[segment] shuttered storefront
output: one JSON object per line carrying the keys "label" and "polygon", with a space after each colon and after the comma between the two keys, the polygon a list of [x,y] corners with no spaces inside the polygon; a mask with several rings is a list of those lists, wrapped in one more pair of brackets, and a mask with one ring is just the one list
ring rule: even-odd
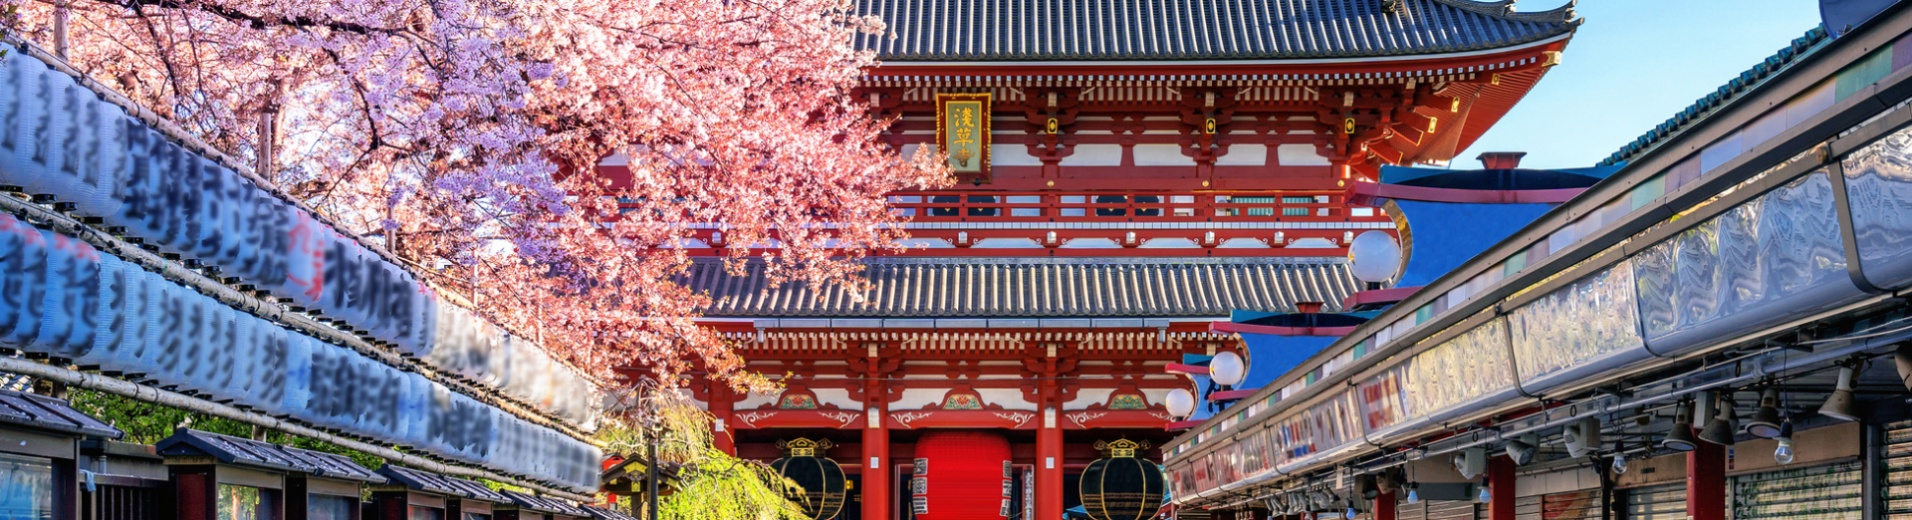
{"label": "shuttered storefront", "polygon": [[1884,509],[1889,520],[1912,519],[1912,422],[1903,422],[1890,425],[1886,428],[1883,458],[1886,471]]}
{"label": "shuttered storefront", "polygon": [[1859,461],[1848,462],[1762,472],[1733,477],[1731,483],[1732,519],[1739,520],[1783,519],[1790,520],[1844,520],[1858,518],[1862,511],[1862,466]]}
{"label": "shuttered storefront", "polygon": [[1515,500],[1515,520],[1542,520],[1542,515],[1543,495],[1518,496]]}
{"label": "shuttered storefront", "polygon": [[1396,520],[1426,520],[1426,514],[1428,501],[1421,501],[1413,504],[1409,504],[1403,499],[1396,500]]}
{"label": "shuttered storefront", "polygon": [[1626,520],[1686,520],[1686,491],[1684,482],[1640,487],[1620,491],[1625,503]]}
{"label": "shuttered storefront", "polygon": [[1477,513],[1478,508],[1476,503],[1472,501],[1423,501],[1426,506],[1426,520],[1475,520],[1485,518],[1485,514]]}
{"label": "shuttered storefront", "polygon": [[1517,498],[1515,504],[1515,520],[1600,520],[1600,492],[1596,489],[1579,491],[1527,496]]}

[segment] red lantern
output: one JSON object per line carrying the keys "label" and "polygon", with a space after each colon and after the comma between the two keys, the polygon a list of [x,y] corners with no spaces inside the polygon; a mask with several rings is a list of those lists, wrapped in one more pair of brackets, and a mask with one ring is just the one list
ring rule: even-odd
{"label": "red lantern", "polygon": [[915,475],[922,483],[912,483],[912,502],[919,512],[914,516],[920,520],[973,520],[1003,517],[1003,502],[1008,500],[1005,469],[1010,458],[1009,443],[999,434],[969,431],[931,431],[924,434],[916,445],[916,461],[919,466]]}

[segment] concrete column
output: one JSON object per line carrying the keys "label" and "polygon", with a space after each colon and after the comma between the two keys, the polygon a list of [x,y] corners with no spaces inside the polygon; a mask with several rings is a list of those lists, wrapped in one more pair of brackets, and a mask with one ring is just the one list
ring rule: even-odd
{"label": "concrete column", "polygon": [[1056,410],[1051,406],[1044,408],[1041,427],[1038,431],[1036,444],[1037,454],[1035,480],[1035,518],[1040,519],[1054,519],[1061,518],[1064,509],[1063,440],[1062,430],[1057,423]]}
{"label": "concrete column", "polygon": [[1515,520],[1515,506],[1516,484],[1515,465],[1512,459],[1503,456],[1489,457],[1488,470],[1488,483],[1491,498],[1488,505],[1489,520]]}
{"label": "concrete column", "polygon": [[1702,441],[1695,450],[1686,453],[1686,481],[1687,515],[1690,520],[1725,520],[1725,447]]}

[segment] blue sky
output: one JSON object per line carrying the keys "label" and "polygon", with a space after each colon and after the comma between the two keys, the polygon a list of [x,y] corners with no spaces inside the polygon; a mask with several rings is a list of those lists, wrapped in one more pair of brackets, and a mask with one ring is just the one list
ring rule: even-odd
{"label": "blue sky", "polygon": [[[1586,20],[1564,53],[1562,64],[1554,68],[1521,103],[1471,148],[1455,157],[1454,168],[1478,168],[1477,154],[1487,151],[1528,151],[1523,167],[1560,168],[1592,165],[1819,24],[1817,0],[1585,0],[1576,9]],[[1540,11],[1558,6],[1565,0],[1521,0],[1518,6],[1522,11]]]}

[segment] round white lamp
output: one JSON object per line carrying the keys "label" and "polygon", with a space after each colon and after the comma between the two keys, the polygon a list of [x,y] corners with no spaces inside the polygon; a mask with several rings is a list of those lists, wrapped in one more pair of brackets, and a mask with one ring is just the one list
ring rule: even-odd
{"label": "round white lamp", "polygon": [[1246,362],[1240,355],[1232,351],[1224,351],[1217,354],[1211,361],[1209,365],[1211,378],[1220,385],[1232,387],[1241,383],[1245,377]]}
{"label": "round white lamp", "polygon": [[1170,415],[1179,419],[1185,419],[1191,416],[1196,406],[1195,397],[1190,390],[1183,388],[1176,388],[1167,394],[1165,404]]}
{"label": "round white lamp", "polygon": [[1349,257],[1352,273],[1358,280],[1369,283],[1383,283],[1395,276],[1400,269],[1403,262],[1401,245],[1392,237],[1385,232],[1370,230],[1355,237],[1349,247]]}

